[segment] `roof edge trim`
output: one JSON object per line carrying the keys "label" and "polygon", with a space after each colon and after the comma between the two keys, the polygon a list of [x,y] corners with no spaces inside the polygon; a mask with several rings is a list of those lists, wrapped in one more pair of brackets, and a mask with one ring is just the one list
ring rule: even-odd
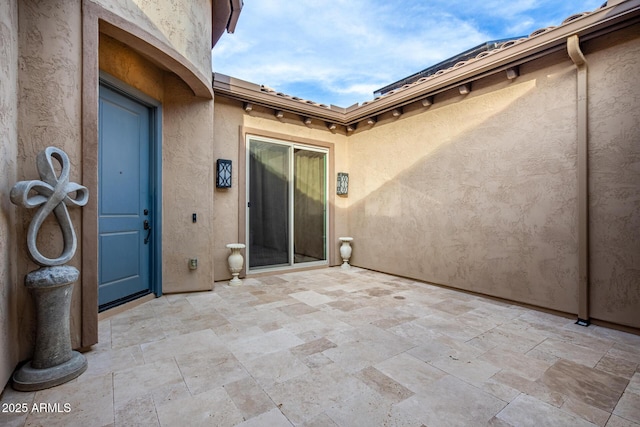
{"label": "roof edge trim", "polygon": [[364,119],[383,113],[458,86],[530,61],[565,48],[567,38],[577,34],[583,41],[640,21],[640,0],[628,0],[621,3],[603,7],[568,21],[559,26],[537,31],[527,38],[521,39],[488,55],[472,59],[461,65],[449,68],[372,100],[346,108],[326,106],[279,93],[269,88],[217,73],[213,74],[213,92],[234,99],[313,118],[334,122],[343,125],[353,125]]}

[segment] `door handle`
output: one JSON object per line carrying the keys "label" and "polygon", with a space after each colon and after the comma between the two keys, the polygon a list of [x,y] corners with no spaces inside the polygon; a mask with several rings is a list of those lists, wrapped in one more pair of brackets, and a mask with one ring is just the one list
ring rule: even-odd
{"label": "door handle", "polygon": [[149,222],[148,220],[144,220],[143,225],[144,230],[147,230],[147,235],[144,240],[144,244],[148,244],[149,240],[150,240],[152,227],[151,227]]}

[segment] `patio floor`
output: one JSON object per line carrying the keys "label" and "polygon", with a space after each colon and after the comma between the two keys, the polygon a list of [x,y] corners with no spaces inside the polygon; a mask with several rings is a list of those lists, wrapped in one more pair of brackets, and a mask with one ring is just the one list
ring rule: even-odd
{"label": "patio floor", "polygon": [[[392,426],[640,426],[640,336],[595,326],[583,328],[572,320],[476,296],[361,269],[329,268],[246,280],[241,287],[233,288],[217,282],[213,292],[166,295],[99,322],[100,342],[87,354],[89,369],[76,380],[55,388],[34,393],[17,393],[8,386],[1,397],[0,425],[93,426],[180,426]],[[59,412],[33,412],[33,403],[59,403]],[[6,414],[10,403],[27,403],[28,414]]]}

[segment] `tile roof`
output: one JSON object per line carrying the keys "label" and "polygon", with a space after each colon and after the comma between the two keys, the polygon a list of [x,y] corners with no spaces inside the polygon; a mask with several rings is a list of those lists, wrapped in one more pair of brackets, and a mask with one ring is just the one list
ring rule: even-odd
{"label": "tile roof", "polygon": [[[494,49],[485,51],[480,53],[475,57],[467,60],[461,61],[448,68],[442,69],[426,77],[421,78],[412,83],[407,84],[397,89],[387,92],[368,101],[364,101],[361,105],[366,105],[410,87],[414,85],[421,84],[434,78],[471,63],[512,47],[524,41],[538,36],[558,27],[559,26],[550,26],[533,31],[529,36],[514,39],[510,39],[501,43]],[[330,109],[330,106],[283,93],[276,90],[265,85],[261,85],[261,91],[267,93],[280,97],[290,99],[308,104]],[[593,12],[588,11],[574,14],[565,19],[560,25],[561,26],[591,14]],[[598,9],[605,7],[605,3]]]}
{"label": "tile roof", "polygon": [[522,36],[518,37],[512,37],[504,39],[487,41],[483,43],[429,67],[418,72],[387,85],[375,91],[374,92],[374,97],[380,96],[390,91],[412,83],[423,77],[427,77],[442,69],[447,69],[461,61],[465,61],[477,56],[478,54],[501,47],[504,42],[521,38]]}
{"label": "tile roof", "polygon": [[324,108],[332,108],[325,104],[315,102],[310,100],[306,100],[298,97],[289,95],[281,92],[279,92],[272,88],[265,85],[261,85],[260,88],[261,92],[272,94],[279,97],[289,99]]}
{"label": "tile roof", "polygon": [[[541,28],[524,37],[516,39],[508,39],[492,50],[485,51],[470,59],[461,61],[448,68],[441,70],[366,101],[346,108],[319,103],[283,93],[264,85],[257,85],[227,76],[216,74],[214,78],[214,91],[230,97],[260,104],[340,124],[353,124],[363,119],[442,91],[457,85],[463,84],[486,74],[509,68],[552,49],[564,49],[568,35],[580,33],[581,37],[602,28],[607,28],[617,22],[634,22],[640,14],[640,5],[638,0],[628,0],[611,6],[610,10],[605,13],[596,13],[608,7],[607,3],[594,10],[574,14],[566,18],[560,25]],[[594,19],[581,22],[592,15],[596,15]]]}
{"label": "tile roof", "polygon": [[[406,84],[396,89],[380,95],[371,100],[363,102],[362,105],[366,105],[380,99],[416,85],[421,84],[466,65],[490,56],[528,40],[538,36],[558,27],[556,26],[544,27],[533,32],[528,36],[515,39],[511,39],[501,43],[494,49],[483,51],[473,58],[461,61],[448,68],[441,69],[430,75],[419,79],[412,83]],[[562,22],[561,26],[591,14],[592,12],[587,11],[571,15]],[[605,2],[599,9],[606,6]]]}

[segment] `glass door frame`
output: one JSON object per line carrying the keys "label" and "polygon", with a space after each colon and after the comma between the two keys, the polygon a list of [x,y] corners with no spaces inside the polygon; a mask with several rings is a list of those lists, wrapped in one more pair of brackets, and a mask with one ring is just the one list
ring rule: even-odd
{"label": "glass door frame", "polygon": [[[245,202],[245,243],[246,247],[245,254],[245,270],[247,274],[294,269],[299,269],[308,267],[329,266],[331,254],[329,243],[330,233],[330,206],[329,202],[330,180],[330,148],[319,146],[251,134],[247,134],[245,138]],[[289,256],[288,265],[281,264],[272,266],[250,267],[251,252],[250,247],[250,194],[251,180],[250,171],[251,141],[256,141],[288,147],[289,158],[288,165],[288,202]],[[294,153],[295,149],[300,149],[324,154],[324,243],[324,260],[296,263],[294,247],[295,238],[294,229],[295,225],[294,220],[295,174],[295,158]]]}

